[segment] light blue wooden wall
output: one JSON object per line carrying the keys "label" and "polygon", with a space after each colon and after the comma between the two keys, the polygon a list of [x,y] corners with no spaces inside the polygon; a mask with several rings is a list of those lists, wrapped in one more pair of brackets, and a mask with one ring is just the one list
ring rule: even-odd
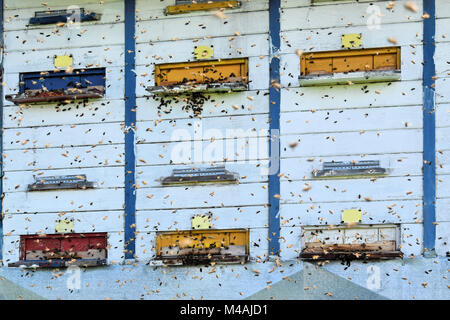
{"label": "light blue wooden wall", "polygon": [[[393,223],[401,225],[401,249],[407,257],[412,254],[418,257],[422,252],[423,225],[422,204],[423,193],[422,180],[422,11],[413,12],[405,8],[405,1],[396,1],[393,10],[387,10],[388,1],[329,3],[311,6],[310,1],[282,1],[282,40],[281,61],[282,72],[281,143],[282,149],[281,172],[284,176],[281,184],[282,256],[286,259],[297,258],[301,249],[301,225],[340,225],[342,210],[356,208],[361,209],[363,213],[362,224],[380,224]],[[363,48],[370,48],[394,46],[387,38],[394,37],[402,53],[402,73],[401,82],[313,87],[299,87],[298,78],[300,71],[299,57],[296,51],[309,52],[341,49],[341,34],[362,33]],[[382,167],[389,168],[389,176],[373,181],[369,178],[354,180],[312,180],[313,169],[320,170],[324,161],[341,161],[380,160]],[[371,28],[372,14],[379,9],[379,29]],[[304,191],[306,183],[312,188],[308,191]],[[294,149],[290,145],[295,142],[299,143]],[[421,1],[416,1],[417,6],[421,9]]]}
{"label": "light blue wooden wall", "polygon": [[[196,214],[212,213],[214,228],[219,229],[250,228],[250,259],[260,259],[267,256],[268,193],[267,176],[263,169],[268,166],[267,138],[257,139],[257,135],[267,136],[269,100],[267,95],[269,82],[268,0],[243,1],[240,8],[225,11],[222,17],[203,11],[165,17],[164,9],[176,1],[152,2],[137,0],[138,19],[137,28],[137,130],[136,134],[137,174],[137,201],[136,224],[138,233],[136,247],[138,259],[146,261],[154,257],[155,231],[191,230],[191,218]],[[235,93],[209,94],[200,117],[181,109],[186,104],[175,100],[158,110],[159,103],[144,88],[154,85],[154,64],[194,61],[194,46],[214,46],[214,59],[249,58],[249,91]],[[171,175],[173,169],[192,167],[204,167],[223,164],[227,156],[226,168],[241,175],[240,184],[229,185],[162,187],[160,180]],[[178,148],[186,148],[189,152],[188,156],[178,160],[170,155]],[[229,129],[237,129],[237,137],[242,137],[240,143],[226,136]],[[250,150],[257,143],[260,151],[253,155]],[[235,142],[236,148],[226,147]]]}
{"label": "light blue wooden wall", "polygon": [[[67,9],[74,1],[47,1],[45,5],[38,1],[5,1],[5,19],[4,94],[18,93],[20,72],[54,71],[53,56],[73,54],[74,68],[105,67],[107,75],[106,98],[88,103],[78,102],[59,107],[55,104],[24,106],[15,106],[4,99],[3,166],[4,171],[3,186],[5,192],[3,201],[4,215],[4,263],[19,261],[19,236],[29,234],[55,234],[55,221],[62,217],[75,218],[75,232],[108,232],[109,242],[108,260],[120,262],[123,256],[124,150],[124,137],[122,125],[124,117],[124,101],[123,60],[124,44],[123,1],[77,1],[77,6],[103,14],[100,21],[83,23],[79,28],[58,27],[54,25],[38,26],[26,26],[35,12],[53,9]],[[96,189],[73,191],[26,192],[28,184],[33,183],[33,176],[65,175],[66,174],[86,174],[89,181],[96,181]]]}
{"label": "light blue wooden wall", "polygon": [[[357,207],[363,210],[363,223],[395,223],[401,225],[401,247],[406,256],[421,254],[423,234],[422,129],[422,1],[416,1],[420,12],[414,13],[404,7],[405,1],[397,1],[393,10],[386,10],[389,1],[361,1],[357,3],[311,5],[309,0],[283,0],[281,15],[281,173],[281,242],[283,259],[297,258],[301,248],[301,226],[312,225],[339,224],[341,210]],[[172,169],[223,163],[224,153],[209,153],[201,157],[197,154],[171,163],[172,150],[181,146],[193,151],[198,146],[209,149],[232,142],[226,135],[226,129],[241,129],[242,138],[249,131],[263,132],[269,128],[269,21],[267,0],[242,1],[241,8],[225,11],[225,20],[209,12],[195,12],[165,17],[164,10],[174,0],[152,1],[137,0],[136,44],[137,106],[136,156],[137,202],[136,223],[137,231],[136,254],[139,261],[147,261],[155,256],[154,242],[156,231],[191,229],[190,219],[194,214],[213,212],[215,229],[249,228],[251,260],[267,258],[268,192],[267,174],[262,170],[268,163],[267,140],[261,140],[261,152],[246,159],[241,157],[227,163],[227,168],[244,176],[239,185],[162,187],[160,179],[171,174]],[[63,107],[51,105],[17,107],[4,100],[3,160],[4,164],[4,262],[16,261],[19,255],[18,237],[23,234],[51,233],[55,220],[62,216],[75,218],[75,232],[109,232],[109,262],[123,261],[124,149],[124,14],[123,1],[77,0],[79,6],[103,14],[101,21],[85,23],[78,29],[58,28],[54,26],[26,27],[28,20],[36,11],[45,9],[40,2],[6,0],[5,11],[4,93],[9,94],[18,92],[19,72],[53,70],[53,55],[73,54],[76,67],[107,67],[107,87],[106,99],[85,104],[80,102]],[[216,59],[249,57],[250,91],[227,94],[212,94],[204,104],[201,118],[182,110],[182,102],[172,103],[161,109],[145,88],[154,84],[154,63],[193,61],[193,48],[199,45],[214,45]],[[337,50],[341,48],[340,35],[348,33],[362,33],[364,48],[392,46],[387,37],[395,37],[402,50],[402,79],[398,82],[327,87],[298,87],[300,68],[297,50],[308,51]],[[438,1],[436,66],[438,70],[437,91],[438,230],[437,249],[441,256],[448,251],[450,190],[448,161],[450,152],[449,125],[448,34],[445,38],[450,17],[450,0]],[[380,160],[383,167],[389,168],[389,177],[376,179],[313,181],[310,174],[327,160]],[[27,193],[26,188],[36,175],[80,174],[99,184],[95,190]],[[367,28],[371,5],[381,9],[380,30]],[[64,9],[74,1],[46,1],[50,9]],[[172,136],[180,129],[194,139]],[[216,141],[211,143],[212,136],[200,137],[199,133],[212,131]],[[298,142],[296,149],[288,146],[293,142]],[[306,183],[313,188],[303,192]]]}

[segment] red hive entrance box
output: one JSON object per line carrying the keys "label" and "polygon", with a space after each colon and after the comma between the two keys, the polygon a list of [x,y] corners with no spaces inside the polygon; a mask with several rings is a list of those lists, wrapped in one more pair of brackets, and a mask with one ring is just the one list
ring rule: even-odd
{"label": "red hive entrance box", "polygon": [[73,265],[84,266],[94,266],[106,264],[107,252],[107,233],[85,233],[83,234],[66,234],[44,235],[33,235],[21,236],[20,245],[20,261],[8,264],[10,267],[25,266],[31,266],[36,265],[42,267],[61,267]]}

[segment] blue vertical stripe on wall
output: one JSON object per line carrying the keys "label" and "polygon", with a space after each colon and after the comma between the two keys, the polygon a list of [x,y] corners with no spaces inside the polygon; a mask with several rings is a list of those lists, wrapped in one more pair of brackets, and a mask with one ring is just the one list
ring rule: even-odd
{"label": "blue vertical stripe on wall", "polygon": [[423,79],[424,103],[423,116],[424,126],[423,130],[424,134],[423,138],[424,150],[423,159],[424,157],[424,168],[423,170],[424,180],[424,250],[425,254],[433,253],[435,248],[436,230],[435,222],[436,218],[435,204],[436,200],[436,146],[435,142],[436,134],[435,103],[435,63],[434,59],[435,51],[435,33],[436,29],[435,8],[435,0],[423,0],[423,11],[429,15],[429,18],[425,19],[423,24],[424,32],[423,54],[424,56]]}
{"label": "blue vertical stripe on wall", "polygon": [[280,12],[281,0],[270,0],[269,11],[270,57],[270,81],[269,110],[271,141],[269,141],[270,164],[269,169],[269,226],[269,256],[279,254],[280,246],[279,242],[280,232],[280,219],[279,215],[280,203],[279,197],[280,191],[280,180],[279,176],[280,170],[280,143],[279,139],[280,119],[280,104],[281,100],[280,83],[280,60],[278,56],[281,42],[280,27]]}
{"label": "blue vertical stripe on wall", "polygon": [[134,259],[135,253],[135,234],[136,230],[135,221],[136,197],[135,180],[135,131],[134,131],[136,120],[136,77],[134,72],[135,66],[135,0],[124,0],[125,4],[125,128],[126,126],[125,135],[125,220],[125,259]]}
{"label": "blue vertical stripe on wall", "polygon": [[[0,47],[2,51],[0,57],[1,61],[0,66],[0,71],[3,78],[3,32],[4,28],[3,23],[3,0],[0,0]],[[3,199],[3,190],[2,186],[3,178],[3,158],[1,155],[0,160],[0,202],[0,212],[3,213],[3,205],[2,207]],[[3,129],[3,86],[0,86],[0,95],[1,99],[0,106],[0,128]],[[2,255],[3,233],[3,218],[0,214],[0,260],[2,259]],[[3,147],[2,130],[0,132],[0,155],[4,154],[3,153],[2,148]]]}

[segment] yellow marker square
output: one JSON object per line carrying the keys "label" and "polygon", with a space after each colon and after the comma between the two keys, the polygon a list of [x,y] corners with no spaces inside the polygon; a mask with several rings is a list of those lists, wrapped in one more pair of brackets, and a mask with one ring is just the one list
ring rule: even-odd
{"label": "yellow marker square", "polygon": [[194,55],[197,60],[208,59],[209,59],[214,55],[214,51],[212,47],[208,46],[197,46],[194,50]]}
{"label": "yellow marker square", "polygon": [[347,210],[343,210],[342,213],[342,218],[341,220],[345,223],[360,223],[362,220],[362,214],[361,210],[355,209],[349,209]]}
{"label": "yellow marker square", "polygon": [[60,56],[55,56],[54,63],[55,68],[67,68],[73,66],[73,57],[68,55],[64,55]]}
{"label": "yellow marker square", "polygon": [[197,230],[206,229],[210,229],[212,226],[212,216],[210,215],[197,215],[192,218],[192,229]]}
{"label": "yellow marker square", "polygon": [[343,48],[356,48],[361,46],[362,44],[362,36],[361,34],[353,33],[352,34],[348,34],[342,35],[341,39]]}
{"label": "yellow marker square", "polygon": [[64,219],[62,220],[57,220],[56,223],[55,229],[56,233],[73,233],[74,231],[74,221],[71,219]]}

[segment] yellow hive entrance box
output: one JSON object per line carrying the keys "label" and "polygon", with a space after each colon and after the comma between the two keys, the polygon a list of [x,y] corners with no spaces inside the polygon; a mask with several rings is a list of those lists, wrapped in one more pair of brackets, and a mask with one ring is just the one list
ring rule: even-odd
{"label": "yellow hive entrance box", "polygon": [[156,239],[157,260],[161,260],[167,264],[194,264],[206,262],[225,262],[229,263],[236,262],[243,262],[247,261],[249,250],[249,229],[234,229],[232,230],[199,230],[181,231],[159,232]]}
{"label": "yellow hive entrance box", "polygon": [[400,48],[394,47],[390,48],[366,49],[350,50],[325,52],[303,53],[301,57],[301,75],[315,75],[362,71],[385,70],[393,70],[400,69]]}
{"label": "yellow hive entrance box", "polygon": [[220,60],[196,62],[179,63],[171,64],[163,64],[155,66],[155,82],[157,86],[166,86],[188,84],[218,83],[231,82],[248,82],[248,59],[230,59],[228,60]]}
{"label": "yellow hive entrance box", "polygon": [[[333,51],[303,53],[300,58],[301,72],[299,79],[301,86],[314,86],[343,84],[350,85],[356,83],[387,82],[401,80],[401,56],[400,47],[389,47],[387,48],[363,49],[357,49]],[[357,45],[351,38],[343,39],[343,45]]]}
{"label": "yellow hive entrance box", "polygon": [[207,1],[203,0],[197,1],[189,1],[177,0],[176,5],[168,6],[165,11],[166,15],[179,14],[184,13],[188,13],[192,11],[213,10],[218,10],[223,8],[225,9],[234,8],[240,6],[240,2],[236,0],[226,1],[217,0]]}

